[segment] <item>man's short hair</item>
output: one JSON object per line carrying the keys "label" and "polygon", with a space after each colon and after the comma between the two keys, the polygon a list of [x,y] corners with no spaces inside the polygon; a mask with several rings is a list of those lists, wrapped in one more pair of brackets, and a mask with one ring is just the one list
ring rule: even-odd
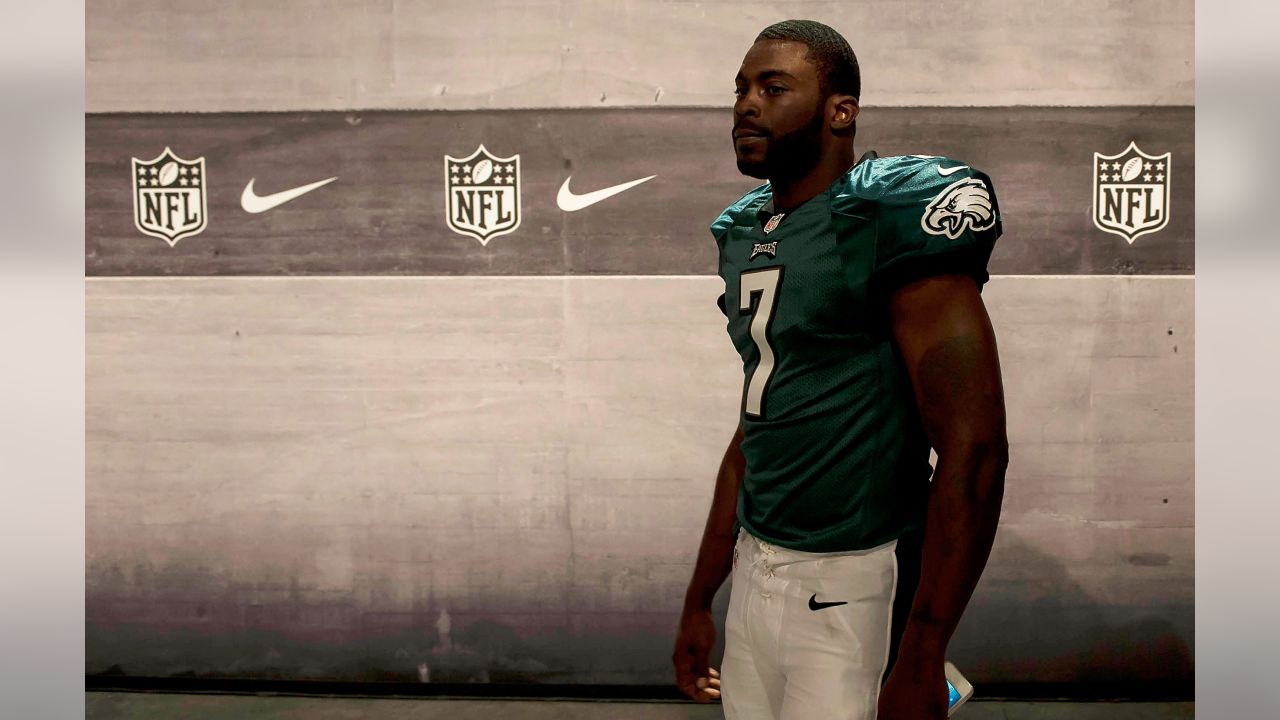
{"label": "man's short hair", "polygon": [[773,24],[761,31],[754,41],[769,40],[800,41],[808,46],[807,59],[817,66],[821,92],[824,98],[835,92],[860,98],[860,72],[856,56],[845,38],[829,26],[812,20],[787,20]]}

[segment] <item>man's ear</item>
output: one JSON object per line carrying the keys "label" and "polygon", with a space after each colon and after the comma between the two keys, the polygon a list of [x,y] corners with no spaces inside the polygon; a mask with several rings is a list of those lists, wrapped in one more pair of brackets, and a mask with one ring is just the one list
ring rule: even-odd
{"label": "man's ear", "polygon": [[833,95],[833,119],[831,125],[832,131],[841,132],[852,127],[860,110],[857,97],[849,95]]}

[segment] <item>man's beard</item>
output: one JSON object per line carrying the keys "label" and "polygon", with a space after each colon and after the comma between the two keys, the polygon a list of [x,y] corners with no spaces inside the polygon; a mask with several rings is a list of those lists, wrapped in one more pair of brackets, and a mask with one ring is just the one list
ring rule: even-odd
{"label": "man's beard", "polygon": [[782,136],[769,138],[764,159],[759,161],[736,160],[740,173],[754,178],[776,180],[803,177],[815,167],[821,155],[821,134],[825,121],[825,99],[815,109],[812,119],[799,129]]}

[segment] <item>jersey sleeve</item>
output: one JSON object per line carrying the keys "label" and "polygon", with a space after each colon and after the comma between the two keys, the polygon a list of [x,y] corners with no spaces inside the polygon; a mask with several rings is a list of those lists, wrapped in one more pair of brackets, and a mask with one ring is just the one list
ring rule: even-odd
{"label": "jersey sleeve", "polygon": [[984,173],[942,158],[934,158],[888,179],[878,199],[875,257],[872,267],[872,288],[882,296],[910,282],[941,274],[965,274],[973,277],[980,291],[989,278],[987,266],[996,241],[1003,229],[995,192],[989,177]]}

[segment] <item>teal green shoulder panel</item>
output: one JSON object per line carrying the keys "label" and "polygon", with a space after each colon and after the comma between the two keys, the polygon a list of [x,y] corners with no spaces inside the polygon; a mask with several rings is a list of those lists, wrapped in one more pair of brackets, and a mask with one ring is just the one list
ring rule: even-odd
{"label": "teal green shoulder panel", "polygon": [[712,233],[718,245],[723,245],[724,239],[731,227],[738,222],[744,211],[750,207],[759,199],[769,191],[770,187],[767,182],[744,194],[741,198],[730,205],[714,220],[710,227]]}
{"label": "teal green shoulder panel", "polygon": [[[750,226],[751,222],[749,215],[755,205],[760,202],[769,191],[770,187],[768,183],[764,183],[745,194],[738,200],[727,207],[711,224],[710,229],[719,249],[719,274],[724,278],[724,248],[731,229],[736,224],[745,224]],[[728,318],[729,314],[726,304],[726,296],[723,292],[716,300],[717,306]]]}
{"label": "teal green shoulder panel", "polygon": [[987,267],[994,245],[1003,228],[995,191],[991,180],[985,173],[950,158],[923,156],[904,156],[879,159],[855,167],[845,182],[848,187],[845,204],[853,206],[870,201],[875,203],[877,230],[872,271],[874,288],[877,293],[886,293],[904,284],[930,275],[956,273],[971,275],[980,289],[989,278]]}

